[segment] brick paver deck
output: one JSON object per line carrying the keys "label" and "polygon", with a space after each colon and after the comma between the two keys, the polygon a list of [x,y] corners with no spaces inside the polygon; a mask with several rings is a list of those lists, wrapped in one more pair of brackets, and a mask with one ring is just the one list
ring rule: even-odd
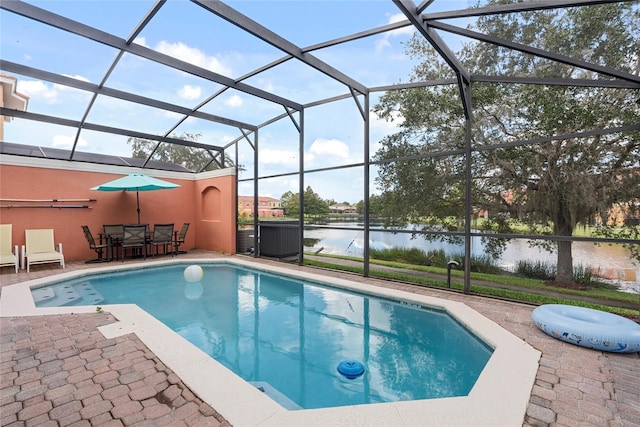
{"label": "brick paver deck", "polygon": [[228,424],[216,411],[191,393],[178,377],[144,346],[134,334],[114,339],[105,339],[96,327],[116,321],[109,313],[96,313],[14,318],[2,318],[0,332],[2,350],[0,356],[0,425],[5,426],[149,426],[222,426]]}
{"label": "brick paver deck", "polygon": [[[133,334],[113,339],[105,339],[96,327],[116,321],[109,313],[94,313],[0,319],[0,425],[5,426],[180,426],[229,426],[228,422],[210,406],[202,401]],[[323,270],[324,274],[463,302],[527,342],[542,353],[523,426],[640,426],[640,354],[617,354],[585,349],[550,338],[533,325],[531,317],[532,306],[423,288]],[[0,282],[1,286],[61,272],[59,268],[48,266],[35,266],[29,274],[23,271],[17,275],[3,267]],[[70,262],[66,269],[92,268],[87,264]],[[217,256],[201,252],[195,252],[180,257]],[[307,267],[291,266],[294,270]]]}

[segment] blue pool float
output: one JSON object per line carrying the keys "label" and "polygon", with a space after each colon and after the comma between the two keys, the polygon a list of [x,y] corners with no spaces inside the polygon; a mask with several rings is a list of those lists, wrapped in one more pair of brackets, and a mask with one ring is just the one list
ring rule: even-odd
{"label": "blue pool float", "polygon": [[614,314],[588,308],[557,304],[547,304],[537,307],[532,314],[533,320],[538,327],[547,334],[560,340],[588,348],[610,352],[625,353],[640,352],[640,325],[630,319]]}
{"label": "blue pool float", "polygon": [[354,360],[342,360],[338,365],[337,369],[339,373],[349,379],[354,379],[360,376],[364,373],[364,366],[361,362]]}

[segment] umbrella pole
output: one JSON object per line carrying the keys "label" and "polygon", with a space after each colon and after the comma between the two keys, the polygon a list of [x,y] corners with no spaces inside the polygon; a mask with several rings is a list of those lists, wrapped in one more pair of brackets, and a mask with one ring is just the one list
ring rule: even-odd
{"label": "umbrella pole", "polygon": [[139,198],[139,193],[137,189],[136,191],[136,196],[137,206],[137,210],[138,224],[140,224],[140,215]]}

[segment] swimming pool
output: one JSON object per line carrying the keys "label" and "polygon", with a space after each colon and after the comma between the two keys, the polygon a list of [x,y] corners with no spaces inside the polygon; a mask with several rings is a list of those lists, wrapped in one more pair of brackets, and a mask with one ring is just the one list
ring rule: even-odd
{"label": "swimming pool", "polygon": [[[108,304],[136,304],[287,409],[312,409],[338,406],[461,396],[469,393],[494,350],[441,309],[374,297],[229,264],[201,264],[204,274],[201,280],[188,282],[183,275],[191,266],[179,264],[124,272],[94,275],[33,289],[32,294],[37,307]],[[364,368],[364,374],[350,379],[338,371],[341,362],[350,360]]]}
{"label": "swimming pool", "polygon": [[[254,268],[278,275],[293,276],[297,279],[315,281],[352,292],[369,294],[403,302],[395,305],[401,306],[405,303],[431,307],[448,313],[494,349],[493,353],[469,394],[465,396],[379,403],[368,405],[354,405],[308,410],[288,410],[277,404],[254,386],[234,375],[225,367],[137,306],[129,304],[102,305],[103,309],[112,313],[119,322],[99,328],[107,338],[134,333],[197,394],[215,408],[234,425],[334,425],[341,424],[380,425],[521,425],[538,365],[539,353],[522,341],[462,303],[407,293],[273,266],[266,266],[236,257],[229,257],[219,262]],[[88,277],[88,272],[79,271],[5,287],[0,298],[1,316],[40,315],[68,312],[94,312],[96,306],[36,308],[29,290],[65,279],[80,279]],[[117,266],[98,267],[95,271],[115,272],[140,266]],[[171,261],[145,263],[143,267],[171,265]],[[211,263],[210,259],[201,259],[190,263]],[[271,295],[271,299],[279,299],[278,295]]]}

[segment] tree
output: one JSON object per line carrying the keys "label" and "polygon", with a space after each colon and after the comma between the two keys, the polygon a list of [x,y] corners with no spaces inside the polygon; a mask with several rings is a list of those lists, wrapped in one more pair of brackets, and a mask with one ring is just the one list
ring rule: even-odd
{"label": "tree", "polygon": [[[217,155],[217,152],[203,149],[170,143],[161,143],[158,147],[158,141],[154,141],[130,137],[127,141],[132,150],[132,157],[139,158],[147,158],[153,154],[153,160],[175,163],[181,165],[188,169],[195,171],[206,171],[220,169],[221,165],[213,160],[213,155]],[[181,136],[171,135],[171,137],[188,141],[197,142],[202,134],[189,133],[185,132]],[[224,167],[233,167],[233,161],[229,158],[225,157]],[[220,161],[220,157],[216,156],[218,162]]]}
{"label": "tree", "polygon": [[319,215],[328,214],[330,210],[329,208],[329,204],[324,200],[308,186],[305,191],[303,196],[304,206],[304,215]]}
{"label": "tree", "polygon": [[[369,196],[369,213],[372,215],[382,215],[385,211],[385,207],[386,203],[383,196],[374,194]],[[364,200],[361,200],[355,204],[357,214],[364,214]],[[389,211],[394,212],[394,210],[392,209]]]}
{"label": "tree", "polygon": [[280,197],[281,205],[285,210],[285,214],[288,216],[297,216],[299,211],[299,202],[298,193],[294,193],[291,191],[287,191]]}
{"label": "tree", "polygon": [[[504,142],[527,141],[640,123],[640,112],[636,103],[637,94],[630,90],[596,87],[489,84],[474,83],[473,87],[472,144],[475,150],[472,159],[473,171],[472,196],[474,209],[487,209],[491,215],[489,224],[500,227],[500,231],[509,231],[510,218],[528,223],[532,233],[544,232],[559,236],[571,236],[578,223],[588,222],[597,215],[603,216],[614,204],[638,198],[640,185],[640,133],[636,131],[591,134],[497,149],[483,149]],[[428,156],[432,153],[464,149],[465,123],[457,86],[439,86],[386,93],[374,110],[382,118],[392,119],[398,111],[404,119],[399,132],[384,139],[374,159],[385,160],[401,157],[410,160],[381,163],[377,183],[392,202],[397,218],[406,221],[426,220],[452,228],[459,226],[464,210],[464,174],[465,160],[463,156]],[[475,25],[483,33],[595,63],[638,75],[640,53],[638,8],[627,3],[481,17]],[[491,45],[465,45],[458,58],[472,74],[603,79],[595,73]],[[407,46],[408,55],[424,59],[413,71],[411,81],[421,81],[453,77],[452,73],[423,38],[416,35]],[[570,241],[559,240],[557,244],[557,282],[573,281],[573,265]]]}
{"label": "tree", "polygon": [[[321,215],[329,213],[329,204],[325,201],[308,186],[303,194],[304,212],[305,215]],[[295,193],[288,191],[280,197],[281,203],[285,208],[287,216],[297,216],[299,213],[299,193]]]}

